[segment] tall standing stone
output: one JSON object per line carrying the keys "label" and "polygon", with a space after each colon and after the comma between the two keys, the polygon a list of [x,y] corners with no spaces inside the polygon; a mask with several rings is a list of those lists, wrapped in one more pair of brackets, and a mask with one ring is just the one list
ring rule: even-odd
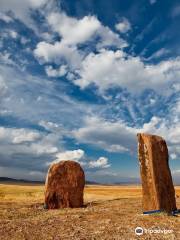
{"label": "tall standing stone", "polygon": [[85,177],[84,172],[79,163],[72,161],[60,161],[60,162],[52,164],[49,169],[46,180],[45,189],[45,205],[47,209],[54,209],[70,207],[73,208],[82,207],[83,205],[83,194],[85,183]]}
{"label": "tall standing stone", "polygon": [[138,153],[140,165],[140,169],[142,182],[143,206],[144,211],[157,210],[162,210],[168,212],[172,212],[170,211],[176,210],[175,192],[173,184],[170,170],[168,162],[168,151],[166,143],[164,139],[159,136],[146,134],[137,134],[138,140]]}

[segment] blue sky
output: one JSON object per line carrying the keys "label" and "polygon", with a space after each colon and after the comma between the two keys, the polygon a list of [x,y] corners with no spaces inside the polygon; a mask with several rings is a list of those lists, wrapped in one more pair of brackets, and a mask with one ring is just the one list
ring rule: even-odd
{"label": "blue sky", "polygon": [[43,179],[50,164],[54,161],[65,159],[72,159],[81,163],[89,180],[103,182],[133,181],[139,178],[139,169],[137,157],[137,144],[136,133],[144,132],[163,136],[168,144],[171,170],[175,182],[180,182],[180,122],[180,49],[179,45],[180,37],[180,6],[179,1],[157,0],[121,1],[117,0],[107,1],[80,0],[82,1],[30,0],[23,1],[17,0],[0,0],[0,148],[0,175],[3,176],[39,180]]}

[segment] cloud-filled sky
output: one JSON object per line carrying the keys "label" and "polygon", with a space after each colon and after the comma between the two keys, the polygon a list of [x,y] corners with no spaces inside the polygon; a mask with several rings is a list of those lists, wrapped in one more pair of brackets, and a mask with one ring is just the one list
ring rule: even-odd
{"label": "cloud-filled sky", "polygon": [[70,159],[80,162],[86,173],[87,179],[92,181],[107,182],[133,181],[139,178],[139,169],[137,157],[137,144],[136,133],[144,132],[163,136],[167,142],[169,150],[171,171],[175,182],[180,182],[180,48],[179,44],[180,38],[180,5],[179,1],[163,0],[119,0],[105,1],[83,0],[79,1],[63,0],[28,0],[24,1],[16,0],[0,0],[0,168],[0,176],[38,180],[43,180],[50,164],[55,161]]}

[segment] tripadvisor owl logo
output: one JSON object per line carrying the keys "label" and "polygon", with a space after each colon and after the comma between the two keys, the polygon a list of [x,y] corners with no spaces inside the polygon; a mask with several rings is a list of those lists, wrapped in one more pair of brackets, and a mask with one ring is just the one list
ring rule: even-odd
{"label": "tripadvisor owl logo", "polygon": [[136,227],[135,230],[135,234],[140,236],[141,235],[143,234],[143,228],[139,227]]}
{"label": "tripadvisor owl logo", "polygon": [[135,234],[139,236],[145,234],[172,234],[173,232],[173,230],[171,229],[164,229],[164,228],[162,229],[156,226],[154,228],[154,226],[148,229],[140,227],[136,227],[135,230]]}

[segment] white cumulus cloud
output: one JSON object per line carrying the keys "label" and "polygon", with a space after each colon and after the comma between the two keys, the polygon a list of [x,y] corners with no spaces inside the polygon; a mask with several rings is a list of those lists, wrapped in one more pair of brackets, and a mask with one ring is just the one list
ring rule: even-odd
{"label": "white cumulus cloud", "polygon": [[155,65],[145,64],[142,61],[139,57],[134,57],[126,55],[122,51],[118,50],[117,51],[107,50],[103,49],[99,54],[91,53],[84,59],[82,63],[82,67],[77,71],[79,74],[79,78],[74,81],[75,84],[79,86],[83,89],[93,83],[99,88],[101,92],[111,87],[120,87],[125,88],[134,93],[139,93],[146,89],[152,89],[159,92],[161,94],[165,94],[169,91],[173,83],[178,82],[180,75],[180,59],[178,58],[161,62]]}
{"label": "white cumulus cloud", "polygon": [[122,33],[126,33],[127,32],[131,29],[131,25],[129,21],[127,20],[129,19],[123,18],[122,21],[121,21],[115,25],[116,30]]}
{"label": "white cumulus cloud", "polygon": [[[48,2],[47,0],[37,0],[39,1],[33,0],[23,0],[25,1],[17,0],[2,0],[0,1],[1,7],[0,11],[4,14],[9,11],[13,13],[15,18],[17,18],[19,19],[29,27],[35,28],[35,26],[31,18],[31,10],[36,10],[38,9]],[[7,21],[11,20],[9,19],[2,17]]]}
{"label": "white cumulus cloud", "polygon": [[[103,25],[95,16],[85,16],[80,19],[72,17],[67,16],[66,12],[51,12],[47,17],[47,22],[51,27],[53,31],[58,33],[60,37],[60,41],[52,42],[51,43],[44,41],[39,42],[34,50],[34,54],[37,59],[42,63],[52,62],[60,65],[61,63],[65,61],[71,69],[75,72],[80,68],[83,58],[87,55],[86,51],[79,49],[80,44],[88,43],[89,41],[93,42],[98,50],[104,47],[111,46],[115,46],[118,48],[122,48],[128,45],[127,43],[108,27]],[[46,73],[50,75],[58,75],[58,72],[53,71],[46,67]],[[98,42],[94,39],[99,38]]]}
{"label": "white cumulus cloud", "polygon": [[38,43],[35,50],[34,51],[34,55],[43,63],[49,62],[53,62],[57,64],[59,64],[64,60],[68,63],[71,68],[78,68],[81,63],[82,57],[80,53],[78,51],[76,47],[77,46],[69,46],[61,42],[56,42],[53,44],[48,43],[43,41],[43,42]]}
{"label": "white cumulus cloud", "polygon": [[79,142],[84,143],[89,143],[110,152],[130,152],[134,154],[137,150],[137,136],[136,138],[137,133],[144,133],[153,134],[161,136],[166,140],[172,160],[180,156],[180,148],[178,143],[180,142],[180,126],[179,122],[174,117],[174,121],[170,121],[165,119],[154,116],[150,121],[146,123],[141,127],[132,127],[128,126],[125,122],[120,121],[112,122],[96,117],[89,117],[85,119],[85,126],[73,131],[73,135]]}
{"label": "white cumulus cloud", "polygon": [[20,129],[10,128],[0,127],[0,140],[3,141],[7,141],[14,144],[19,144],[25,142],[32,142],[40,138],[40,134],[37,132],[21,128]]}
{"label": "white cumulus cloud", "polygon": [[111,166],[112,165],[108,164],[108,159],[104,157],[101,157],[95,161],[90,161],[89,163],[89,167],[92,168],[107,168]]}
{"label": "white cumulus cloud", "polygon": [[45,68],[46,72],[49,77],[60,77],[64,76],[67,72],[67,67],[66,65],[62,65],[57,69],[55,69],[51,66],[46,66]]}
{"label": "white cumulus cloud", "polygon": [[50,14],[49,14],[47,18],[49,24],[52,28],[54,31],[58,32],[62,39],[61,40],[62,43],[68,45],[76,45],[81,44],[87,42],[91,40],[96,36],[99,36],[100,38],[99,42],[97,43],[97,47],[108,46],[112,46],[123,47],[127,45],[128,44],[117,35],[119,34],[114,33],[111,29],[106,26],[102,25],[102,23],[94,16],[84,16],[83,18],[79,19],[72,17],[67,16],[66,13],[62,12],[55,12]]}
{"label": "white cumulus cloud", "polygon": [[54,31],[58,32],[59,34],[62,38],[62,42],[65,44],[75,44],[82,43],[90,39],[95,32],[99,29],[101,25],[97,18],[93,16],[86,16],[81,19],[78,19],[67,16],[66,14],[62,12],[63,13],[51,13],[47,18],[49,23],[52,27]]}
{"label": "white cumulus cloud", "polygon": [[[62,152],[58,152],[56,155],[56,159],[52,163],[57,162],[65,160],[71,160],[79,162],[85,169],[91,169],[95,168],[99,169],[108,168],[111,166],[108,161],[108,158],[104,157],[100,157],[96,160],[89,159],[89,157],[85,154],[84,150],[80,149],[76,149],[78,150],[71,150]],[[51,163],[47,163],[48,166]]]}
{"label": "white cumulus cloud", "polygon": [[56,160],[55,160],[56,162],[64,160],[73,160],[77,161],[83,158],[85,153],[84,152],[82,149],[78,149],[76,150],[61,152],[56,154]]}

